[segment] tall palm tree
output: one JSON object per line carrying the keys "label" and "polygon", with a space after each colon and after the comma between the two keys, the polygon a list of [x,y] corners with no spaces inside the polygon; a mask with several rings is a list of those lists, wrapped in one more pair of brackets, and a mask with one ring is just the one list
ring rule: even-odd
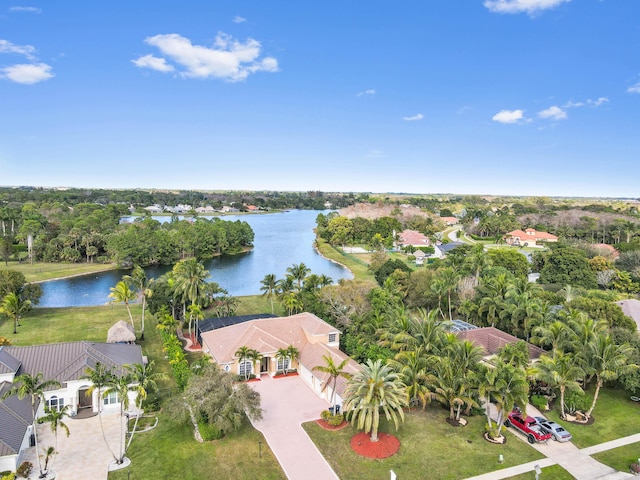
{"label": "tall palm tree", "polygon": [[276,360],[280,361],[281,360],[282,361],[283,369],[282,369],[284,374],[286,375],[288,371],[288,369],[283,367],[286,365],[286,361],[288,358],[288,352],[286,348],[281,348],[277,350],[276,355]]}
{"label": "tall palm tree", "polygon": [[420,345],[416,351],[400,351],[394,358],[388,361],[389,366],[397,372],[401,381],[406,387],[410,405],[415,402],[419,402],[424,410],[430,401],[432,396],[427,383],[428,378],[427,369],[427,360],[424,355]]}
{"label": "tall palm tree", "polygon": [[116,463],[120,464],[124,462],[125,453],[124,438],[123,425],[125,417],[124,413],[129,409],[130,403],[129,395],[128,394],[131,389],[132,377],[129,375],[122,375],[118,376],[113,376],[107,388],[104,393],[104,395],[109,395],[113,393],[117,395],[120,405],[120,443],[119,454]]}
{"label": "tall palm tree", "polygon": [[[55,460],[55,456],[58,452],[58,430],[61,429],[65,432],[67,437],[69,437],[70,433],[68,426],[63,422],[64,418],[69,416],[68,413],[71,405],[65,405],[61,408],[51,409],[45,406],[45,415],[39,419],[39,422],[45,423],[49,423],[51,430],[54,435],[55,442],[53,454]],[[48,462],[45,462],[45,471],[47,471],[48,466]],[[51,461],[52,465],[54,460]]]}
{"label": "tall palm tree", "polygon": [[263,291],[262,295],[266,296],[270,300],[271,306],[272,314],[274,314],[274,306],[273,299],[276,294],[277,288],[277,280],[275,274],[267,274],[261,281],[260,291]]}
{"label": "tall palm tree", "polygon": [[132,326],[134,326],[134,321],[130,310],[129,303],[136,299],[136,295],[134,291],[130,287],[128,283],[124,281],[118,281],[115,286],[110,288],[110,293],[108,296],[111,300],[112,303],[124,303],[126,307],[130,320]]}
{"label": "tall palm tree", "polygon": [[290,363],[289,368],[291,368],[292,362],[298,360],[300,354],[299,349],[292,345],[289,345],[286,350],[287,350]]}
{"label": "tall palm tree", "polygon": [[329,374],[329,379],[323,387],[322,391],[324,391],[330,383],[333,383],[330,403],[335,412],[335,402],[337,379],[340,377],[347,379],[351,378],[351,374],[343,369],[348,363],[349,359],[347,358],[338,364],[336,365],[332,356],[327,354],[322,357],[325,362],[325,365],[316,366],[311,370]]}
{"label": "tall palm tree", "polygon": [[294,264],[287,269],[288,276],[291,276],[296,282],[298,291],[302,290],[302,285],[304,281],[307,276],[311,271],[305,264],[301,262],[300,264]]}
{"label": "tall palm tree", "polygon": [[[246,362],[250,357],[251,353],[251,349],[247,346],[246,345],[238,348],[239,349],[235,352],[235,356],[239,359],[239,364],[242,364]],[[248,371],[245,366],[245,379],[246,381],[249,377],[249,371]]]}
{"label": "tall palm tree", "polygon": [[[167,374],[160,372],[153,372],[155,362],[153,360],[146,364],[137,364],[125,365],[131,382],[130,390],[136,393],[136,407],[141,410],[143,401],[147,398],[148,393],[157,391],[158,387],[157,382],[168,378]],[[138,422],[140,415],[136,415],[135,423],[125,449],[126,453],[132,441],[137,428]],[[209,356],[201,357],[208,362]]]}
{"label": "tall palm tree", "polygon": [[566,353],[560,350],[555,350],[552,356],[544,355],[539,360],[532,369],[532,372],[537,379],[549,384],[551,386],[559,389],[560,393],[561,419],[566,419],[564,400],[566,389],[582,390],[577,380],[583,377],[585,372],[577,363],[575,358],[572,354]]}
{"label": "tall palm tree", "polygon": [[94,369],[87,368],[85,371],[85,379],[91,381],[92,385],[88,388],[87,393],[88,395],[92,395],[95,390],[97,392],[98,402],[98,413],[99,421],[102,433],[103,439],[114,459],[117,463],[118,458],[113,451],[106,437],[102,421],[102,401],[105,391],[112,383],[114,376],[110,369],[100,362],[97,362]]}
{"label": "tall palm tree", "polygon": [[462,405],[473,406],[477,404],[471,395],[471,382],[469,377],[465,375],[461,375],[452,357],[445,356],[443,357],[432,357],[434,373],[429,375],[428,380],[433,394],[433,398],[445,406],[449,407],[449,420],[459,420]]}
{"label": "tall palm tree", "polygon": [[[191,304],[187,310],[189,321],[188,327],[189,337],[191,339],[196,343],[194,337],[197,336],[198,321],[203,319],[204,315],[199,305],[197,304]],[[192,336],[192,326],[195,322],[195,334],[196,335]]]}
{"label": "tall palm tree", "polygon": [[194,258],[190,258],[179,262],[174,266],[173,271],[175,282],[175,287],[177,292],[181,298],[184,306],[188,303],[192,305],[202,303],[207,293],[206,281],[209,276],[209,271],[205,269],[203,264]]}
{"label": "tall palm tree", "polygon": [[545,347],[551,347],[551,350],[561,349],[568,340],[569,331],[567,325],[561,321],[557,320],[547,325],[541,325],[534,328],[533,332],[533,336],[531,339],[532,343]]}
{"label": "tall palm tree", "polygon": [[625,344],[621,345],[617,345],[608,334],[601,334],[589,343],[586,353],[586,372],[591,375],[594,375],[596,380],[596,388],[591,406],[585,415],[589,419],[598,399],[599,392],[605,381],[612,381],[617,379],[621,375],[638,369],[638,365],[628,363],[629,359],[635,350],[630,346]]}
{"label": "tall palm tree", "polygon": [[142,299],[141,330],[141,339],[144,340],[145,320],[145,314],[147,299],[149,297],[153,294],[151,287],[153,283],[154,279],[148,279],[146,273],[143,268],[138,265],[135,265],[132,271],[131,275],[127,275],[123,277],[126,282],[133,286]]}
{"label": "tall palm tree", "polygon": [[44,476],[40,459],[38,442],[36,413],[37,407],[39,401],[44,401],[44,392],[49,389],[54,388],[60,388],[61,384],[55,380],[44,380],[42,372],[34,375],[26,374],[19,375],[15,377],[13,387],[8,390],[2,397],[2,401],[10,396],[17,395],[18,399],[23,399],[28,396],[31,397],[32,429],[35,440],[35,446],[40,476]]}
{"label": "tall palm tree", "polygon": [[21,316],[31,308],[31,304],[30,300],[23,300],[19,295],[14,292],[11,292],[5,295],[0,304],[0,313],[5,315],[12,319],[14,327],[13,333],[17,335],[17,329]]}
{"label": "tall palm tree", "polygon": [[260,372],[261,370],[260,365],[261,359],[262,361],[263,356],[258,350],[254,349],[250,349],[248,358],[251,360],[252,364],[253,368],[254,367],[258,364],[257,368],[255,369],[256,375],[254,376],[258,377],[260,376]]}
{"label": "tall palm tree", "polygon": [[345,391],[345,411],[351,422],[366,433],[371,432],[370,441],[378,442],[378,431],[381,409],[388,421],[392,419],[397,430],[399,426],[399,418],[404,421],[403,407],[408,407],[408,398],[405,385],[400,381],[398,373],[394,372],[389,365],[383,364],[381,360],[372,361],[368,360],[366,364],[362,364],[362,370],[353,376],[349,382]]}

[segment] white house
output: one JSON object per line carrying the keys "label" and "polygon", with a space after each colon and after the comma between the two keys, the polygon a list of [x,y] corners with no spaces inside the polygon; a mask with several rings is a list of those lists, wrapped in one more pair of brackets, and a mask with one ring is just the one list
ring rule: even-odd
{"label": "white house", "polygon": [[[114,394],[99,399],[97,389],[88,395],[92,382],[86,378],[88,370],[93,370],[98,363],[104,365],[117,375],[125,374],[125,365],[144,363],[140,345],[98,343],[83,341],[65,343],[19,347],[15,346],[0,346],[0,397],[12,388],[15,377],[25,374],[34,375],[41,373],[44,380],[54,380],[60,383],[61,387],[44,391],[44,402],[37,405],[36,418],[44,415],[45,406],[51,409],[61,409],[66,405],[70,405],[69,414],[73,416],[84,413],[96,413],[100,407],[102,411],[120,411],[120,399]],[[20,400],[14,395],[0,402],[0,471],[8,470],[13,471],[20,465],[24,449],[29,446],[33,420],[31,410],[31,402],[29,398]],[[136,397],[135,392],[129,392],[130,404],[134,404]]]}

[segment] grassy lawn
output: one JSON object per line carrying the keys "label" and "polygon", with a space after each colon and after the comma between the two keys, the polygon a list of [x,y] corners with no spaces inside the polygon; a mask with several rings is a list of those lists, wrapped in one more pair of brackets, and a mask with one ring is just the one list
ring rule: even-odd
{"label": "grassy lawn", "polygon": [[[238,307],[235,315],[247,315],[254,314],[271,313],[271,302],[266,296],[258,295],[253,295],[251,296],[244,296],[236,297],[239,301]],[[285,316],[286,312],[280,301],[279,301],[274,297],[273,301],[274,315]]]}
{"label": "grassy lawn", "polygon": [[323,256],[327,258],[343,265],[351,271],[357,280],[370,280],[375,281],[375,280],[371,272],[369,271],[367,266],[353,259],[351,255],[346,255],[323,240],[318,238],[317,241],[318,250]]}
{"label": "grassy lawn", "polygon": [[[540,479],[567,480],[573,480],[576,478],[573,476],[559,465],[553,465],[541,469]],[[508,477],[508,480],[535,480],[535,472],[531,471],[526,473],[511,477]]]}
{"label": "grassy lawn", "polygon": [[[393,470],[400,478],[460,479],[544,458],[543,456],[526,443],[509,434],[506,445],[497,445],[486,442],[482,437],[486,418],[479,416],[469,418],[469,424],[464,427],[455,428],[444,422],[448,412],[435,405],[424,411],[413,411],[406,414],[406,421],[396,433],[393,424],[382,421],[380,430],[396,435],[401,440],[401,450],[395,455],[385,460],[374,460],[360,457],[351,450],[349,442],[356,430],[349,426],[339,431],[328,431],[321,428],[314,421],[302,425],[342,480],[357,479],[365,479],[369,480],[389,478],[389,470]],[[504,457],[504,464],[498,464],[498,457],[502,453]]]}
{"label": "grassy lawn", "polygon": [[28,282],[35,282],[65,277],[69,276],[86,274],[113,269],[117,268],[115,264],[79,263],[75,264],[65,263],[51,263],[37,262],[33,264],[13,262],[9,262],[8,266],[1,264],[0,269],[7,269],[17,271],[24,274]]}
{"label": "grassy lawn", "polygon": [[[126,469],[109,474],[109,480],[203,479],[208,478],[233,479],[285,479],[285,476],[261,433],[246,424],[238,431],[231,434],[220,440],[207,442],[200,444],[193,439],[193,431],[190,425],[176,423],[166,416],[160,413],[158,426],[153,430],[135,435],[128,456],[132,461],[129,473]],[[262,458],[259,457],[259,442],[262,442]]]}
{"label": "grassy lawn", "polygon": [[[262,435],[248,424],[239,431],[221,440],[199,444],[194,440],[190,425],[175,423],[160,413],[160,423],[154,430],[137,435],[128,454],[132,459],[131,478],[137,479],[212,478],[281,479],[285,477]],[[11,321],[5,321],[0,327],[0,336],[7,336],[14,345],[29,345],[83,340],[104,342],[109,328],[119,319],[129,319],[124,305],[108,305],[95,307],[53,308],[34,309],[24,317],[17,335],[13,335]],[[139,341],[146,356],[155,362],[155,371],[169,373],[169,379],[159,382],[160,391],[159,395],[164,401],[177,394],[175,383],[170,374],[170,366],[165,358],[159,333],[155,326],[156,322],[153,316],[146,315],[145,341]],[[137,329],[139,327],[141,307],[134,304],[131,309]],[[110,475],[111,479],[127,479],[127,470]],[[258,441],[262,441],[262,459],[258,458]]]}
{"label": "grassy lawn", "polygon": [[[580,448],[583,448],[630,435],[638,433],[640,423],[629,419],[640,419],[640,407],[629,399],[629,394],[623,390],[606,387],[601,390],[593,415],[595,421],[591,426],[565,422],[559,419],[558,400],[553,410],[544,414],[562,425],[573,435],[573,443]],[[590,389],[585,393],[590,405],[593,397],[594,389]]]}
{"label": "grassy lawn", "polygon": [[592,455],[593,458],[602,463],[623,472],[629,472],[629,468],[631,464],[637,462],[640,457],[640,442],[632,444]]}

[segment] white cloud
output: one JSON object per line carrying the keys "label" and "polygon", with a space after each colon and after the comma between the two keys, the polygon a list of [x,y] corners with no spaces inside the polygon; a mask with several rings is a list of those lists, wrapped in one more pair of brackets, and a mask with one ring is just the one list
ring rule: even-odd
{"label": "white cloud", "polygon": [[629,87],[627,90],[628,93],[633,93],[640,94],[640,82],[637,82],[637,83]]}
{"label": "white cloud", "polygon": [[27,6],[21,7],[23,6],[13,6],[9,8],[10,13],[11,12],[22,12],[39,14],[43,11],[39,8]]}
{"label": "white cloud", "polygon": [[152,55],[146,55],[132,61],[135,65],[141,68],[150,68],[150,69],[162,72],[169,72],[175,70],[173,66],[166,63],[166,60],[163,58],[156,57]]}
{"label": "white cloud", "polygon": [[563,3],[571,1],[572,0],[485,0],[484,5],[487,8],[492,12],[509,14],[526,13],[530,15],[540,12],[544,10],[554,8]]}
{"label": "white cloud", "polygon": [[505,124],[511,124],[518,123],[524,120],[523,110],[519,109],[515,110],[502,110],[493,116],[492,119],[494,121]]}
{"label": "white cloud", "polygon": [[568,101],[563,106],[563,108],[578,108],[584,106],[585,104],[584,102],[580,102]]}
{"label": "white cloud", "polygon": [[[166,68],[172,65],[166,64],[167,60],[174,62],[181,76],[188,78],[220,78],[231,82],[245,80],[248,75],[259,71],[278,72],[278,60],[270,56],[259,60],[261,49],[261,43],[251,38],[243,42],[235,40],[229,35],[219,32],[212,47],[193,45],[189,39],[177,34],[163,34],[145,38],[147,44],[158,48],[163,58],[146,55],[132,62],[141,67],[152,68],[162,65],[158,60],[165,60]],[[146,56],[151,57],[152,61],[144,60]]]}
{"label": "white cloud", "polygon": [[538,112],[538,116],[543,119],[560,120],[567,119],[567,113],[559,107],[554,105],[542,111]]}
{"label": "white cloud", "polygon": [[51,72],[52,67],[43,63],[39,63],[37,64],[18,64],[0,69],[0,78],[4,78],[17,83],[26,84],[34,84],[51,78],[55,75]]}
{"label": "white cloud", "polygon": [[403,117],[403,120],[408,121],[418,121],[423,119],[424,117],[424,115],[420,113],[416,114],[417,115],[407,117]]}
{"label": "white cloud", "polygon": [[597,107],[601,106],[605,103],[609,102],[609,99],[606,97],[599,97],[598,99],[594,100],[588,99],[587,102],[590,106]]}
{"label": "white cloud", "polygon": [[0,39],[0,53],[14,53],[23,55],[27,58],[31,60],[36,59],[34,54],[36,51],[35,47],[28,45],[17,45],[10,42],[6,40]]}
{"label": "white cloud", "polygon": [[233,20],[234,23],[242,23],[247,21],[247,19],[243,17],[239,16],[235,16]]}
{"label": "white cloud", "polygon": [[372,96],[376,94],[376,90],[374,89],[367,89],[369,90],[362,91],[358,93],[357,92],[357,96]]}

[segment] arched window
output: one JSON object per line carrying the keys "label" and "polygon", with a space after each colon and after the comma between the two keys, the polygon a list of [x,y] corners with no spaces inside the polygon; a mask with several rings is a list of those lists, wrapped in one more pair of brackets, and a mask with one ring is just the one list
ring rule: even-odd
{"label": "arched window", "polygon": [[62,398],[58,397],[54,395],[48,399],[46,403],[48,408],[53,411],[57,411],[61,410],[64,406],[64,398]]}
{"label": "arched window", "polygon": [[224,371],[226,372],[230,372],[231,368],[232,367],[228,364],[224,366]]}

